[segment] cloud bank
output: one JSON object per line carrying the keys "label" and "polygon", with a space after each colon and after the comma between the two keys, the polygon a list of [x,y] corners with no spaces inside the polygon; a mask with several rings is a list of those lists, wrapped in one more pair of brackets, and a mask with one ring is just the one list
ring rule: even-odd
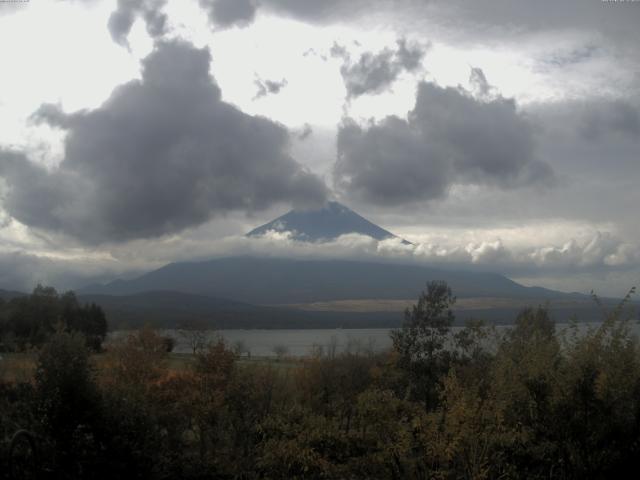
{"label": "cloud bank", "polygon": [[633,273],[640,265],[639,246],[624,242],[613,234],[596,231],[582,238],[573,238],[563,244],[526,247],[506,244],[499,238],[478,242],[456,243],[453,238],[449,242],[427,241],[404,245],[399,238],[380,241],[357,234],[344,235],[328,242],[314,243],[297,241],[290,232],[269,231],[262,237],[229,236],[211,241],[206,236],[181,238],[179,242],[161,242],[135,241],[114,250],[111,258],[55,258],[16,251],[0,252],[0,287],[29,290],[38,282],[49,283],[61,288],[76,288],[98,281],[106,281],[118,276],[130,276],[154,269],[172,261],[207,259],[226,256],[247,255],[307,259],[345,259],[381,262],[429,265],[446,269],[458,269],[484,271],[497,271],[512,276],[571,275],[578,276],[584,273],[595,273],[599,275]]}

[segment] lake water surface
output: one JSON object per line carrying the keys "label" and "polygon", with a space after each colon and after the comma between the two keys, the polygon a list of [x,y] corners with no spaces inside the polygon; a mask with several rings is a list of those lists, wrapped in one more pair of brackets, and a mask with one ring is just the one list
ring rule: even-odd
{"label": "lake water surface", "polygon": [[[367,329],[284,329],[262,330],[258,329],[240,330],[239,329],[210,331],[206,332],[207,341],[216,339],[220,335],[232,348],[242,342],[246,355],[259,356],[276,356],[278,352],[285,355],[297,357],[310,355],[319,349],[326,353],[333,351],[339,353],[346,351],[368,351],[379,352],[390,348],[392,344],[390,336],[391,329],[381,328]],[[189,334],[176,330],[165,330],[161,333],[172,337],[176,340],[175,353],[190,353]],[[115,331],[110,334],[110,338],[116,338],[128,333],[124,331]],[[559,322],[555,329],[560,333],[569,325]],[[580,324],[580,329],[585,330],[598,324]],[[635,322],[632,326],[634,333],[640,333],[640,327]],[[495,328],[499,332],[509,328],[509,326],[499,326]],[[452,327],[452,332],[460,331],[461,327]]]}

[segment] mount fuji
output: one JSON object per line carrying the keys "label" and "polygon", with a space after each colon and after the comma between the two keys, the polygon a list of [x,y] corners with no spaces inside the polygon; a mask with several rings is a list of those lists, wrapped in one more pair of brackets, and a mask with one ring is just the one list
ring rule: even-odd
{"label": "mount fuji", "polygon": [[[458,298],[461,318],[482,318],[493,321],[506,322],[513,320],[521,308],[527,305],[550,304],[557,319],[566,319],[576,315],[583,319],[593,320],[596,313],[589,296],[521,285],[500,274],[487,272],[446,270],[419,264],[401,264],[353,259],[315,259],[238,256],[198,261],[172,263],[136,278],[89,286],[79,290],[82,299],[103,305],[111,318],[136,324],[150,317],[163,324],[174,325],[186,319],[203,319],[222,328],[259,328],[325,328],[339,326],[397,326],[402,319],[402,310],[418,296],[428,281],[439,280],[447,282]],[[288,232],[295,240],[313,243],[327,242],[347,234],[365,235],[378,241],[395,239],[409,245],[409,242],[374,224],[340,203],[333,201],[315,210],[293,210],[247,233],[248,237],[260,237],[271,231]]]}
{"label": "mount fuji", "polygon": [[[248,232],[247,237],[258,237],[264,235],[270,231],[281,232],[289,232],[295,240],[310,242],[324,242],[336,239],[340,236],[353,233],[368,236],[378,241],[391,239],[399,237],[371,222],[344,205],[335,201],[329,201],[322,208],[307,210],[293,210],[271,221]],[[411,244],[407,240],[401,239],[404,244]]]}

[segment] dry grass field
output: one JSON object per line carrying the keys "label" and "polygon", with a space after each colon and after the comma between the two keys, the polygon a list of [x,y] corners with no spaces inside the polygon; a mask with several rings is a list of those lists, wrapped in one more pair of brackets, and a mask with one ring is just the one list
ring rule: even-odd
{"label": "dry grass field", "polygon": [[33,378],[35,370],[37,354],[33,353],[2,353],[0,356],[0,380],[19,383],[19,382],[28,381]]}
{"label": "dry grass field", "polygon": [[[0,382],[16,383],[27,382],[32,380],[35,373],[37,358],[37,353],[4,353],[0,355]],[[237,363],[238,367],[249,368],[255,366],[271,366],[279,370],[286,370],[300,365],[301,359],[286,357],[280,359],[272,357],[262,357],[258,356],[246,357],[247,356],[238,358]],[[168,367],[173,370],[186,370],[193,364],[194,356],[189,353],[172,353],[168,355]],[[97,354],[93,356],[94,364],[99,368],[101,363],[106,358],[104,354]]]}
{"label": "dry grass field", "polygon": [[[342,300],[280,305],[305,311],[368,312],[401,312],[415,304],[415,299],[359,299],[355,300]],[[531,305],[538,305],[541,300],[491,297],[470,297],[468,298],[459,298],[455,305],[455,310],[475,310],[513,308],[524,308]],[[583,300],[554,300],[549,303],[557,307],[569,307],[585,304]]]}

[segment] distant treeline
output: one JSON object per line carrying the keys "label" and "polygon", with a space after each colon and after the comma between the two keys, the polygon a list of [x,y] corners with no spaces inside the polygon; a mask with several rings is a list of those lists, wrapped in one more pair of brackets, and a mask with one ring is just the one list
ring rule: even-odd
{"label": "distant treeline", "polygon": [[630,331],[631,315],[624,309],[628,298],[608,314],[600,326],[585,330],[577,326],[560,335],[545,308],[526,309],[517,317],[513,328],[499,332],[476,322],[452,334],[454,295],[445,283],[432,282],[405,316],[404,326],[392,334],[393,348],[382,355],[368,351],[320,352],[306,359],[257,362],[241,361],[221,339],[198,350],[189,363],[178,368],[166,352],[161,336],[146,328],[108,346],[105,354],[91,355],[82,336],[61,330],[41,347],[33,382],[0,382],[0,462],[10,455],[9,437],[18,427],[32,431],[39,459],[21,463],[25,469],[53,471],[58,478],[247,479],[589,479],[628,478],[640,461],[640,342]]}
{"label": "distant treeline", "polygon": [[42,346],[55,332],[79,332],[83,335],[89,348],[95,351],[99,351],[107,333],[107,321],[102,308],[93,303],[81,305],[74,293],[70,291],[60,295],[53,287],[46,287],[38,285],[30,295],[17,296],[8,300],[0,299],[0,351],[23,351]]}

